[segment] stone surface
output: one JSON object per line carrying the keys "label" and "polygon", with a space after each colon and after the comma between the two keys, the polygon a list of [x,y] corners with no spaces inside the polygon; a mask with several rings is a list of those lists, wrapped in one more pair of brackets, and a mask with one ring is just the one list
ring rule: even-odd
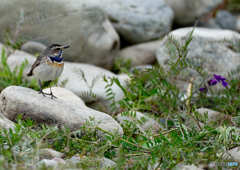
{"label": "stone surface", "polygon": [[133,122],[134,121],[141,120],[141,117],[143,117],[148,120],[139,126],[141,127],[143,131],[146,131],[152,129],[152,130],[154,133],[158,133],[163,129],[158,122],[153,119],[154,118],[149,118],[142,113],[140,112],[136,112],[136,117],[130,115],[132,114],[130,112],[129,115],[124,116],[126,115],[119,114],[116,116],[116,120],[119,121],[120,124],[124,124],[125,121]]}
{"label": "stone surface", "polygon": [[240,148],[238,147],[234,147],[236,148],[231,149],[224,154],[223,157],[224,158],[228,160],[230,159],[231,160],[234,162],[235,162],[239,163],[237,164],[240,165]]}
{"label": "stone surface", "polygon": [[149,64],[154,64],[156,61],[156,51],[159,46],[161,42],[162,41],[156,40],[158,41],[155,41],[144,43],[139,44],[128,47],[125,48],[120,50],[118,56],[120,60],[121,58],[124,62],[125,61],[131,60],[131,66],[135,66]]}
{"label": "stone surface", "polygon": [[[53,94],[59,99],[68,101],[79,105],[80,106],[85,106],[85,103],[77,96],[72,92],[71,91],[64,88],[58,87],[52,87],[51,89]],[[50,93],[50,88],[46,88],[48,89],[44,89],[43,92],[48,93]]]}
{"label": "stone surface", "polygon": [[226,10],[218,10],[216,16],[216,23],[221,26],[221,28],[225,29],[234,30],[234,31],[236,30],[237,18],[237,17],[228,11]]}
{"label": "stone surface", "polygon": [[102,8],[107,14],[114,27],[120,35],[124,40],[133,44],[137,43],[144,42],[162,37],[168,33],[171,29],[171,25],[174,15],[172,9],[162,0],[148,0],[150,1],[142,0],[129,0],[125,1],[117,0],[101,0]]}
{"label": "stone surface", "polygon": [[[192,62],[195,66],[199,66],[210,75],[217,74],[222,76],[228,78],[228,72],[238,68],[240,65],[240,53],[233,50],[231,48],[228,44],[222,41],[226,38],[236,42],[240,40],[240,35],[236,32],[229,30],[210,29],[204,28],[196,28],[193,33],[193,39],[190,43],[188,47],[188,53],[186,59],[190,62]],[[160,64],[166,67],[171,58],[169,54],[167,54],[165,50],[167,50],[166,46],[164,46],[165,40],[166,42],[166,37],[165,37],[159,47],[156,53],[157,59]],[[170,34],[174,36],[182,41],[184,40],[188,32],[193,28],[181,28],[183,29],[178,29],[171,32]],[[188,84],[189,79],[185,78],[188,76],[184,75],[186,76],[181,77],[186,79],[181,83],[183,83],[182,87],[182,91],[186,91]],[[197,73],[193,76],[195,78],[197,75]],[[222,88],[220,84],[219,88]],[[180,86],[180,83],[177,84]]]}
{"label": "stone surface", "polygon": [[[114,57],[119,47],[119,37],[112,25],[101,8],[98,0],[79,0],[75,1],[59,0],[54,0],[50,1],[46,0],[30,1],[10,0],[1,2],[0,11],[1,16],[0,20],[1,30],[10,30],[10,35],[14,35],[16,27],[16,23],[19,21],[19,14],[21,13],[24,18],[20,21],[24,24],[29,25],[19,32],[18,37],[30,37],[35,40],[42,43],[47,46],[52,43],[57,43],[70,46],[70,48],[64,52],[64,60],[69,61],[88,63],[110,69],[113,63]],[[5,34],[0,34],[0,41],[5,38]]]}
{"label": "stone surface", "polygon": [[65,155],[63,153],[56,151],[52,149],[46,148],[42,149],[40,149],[39,152],[39,156],[40,160],[45,159],[60,158],[61,158]]}
{"label": "stone surface", "polygon": [[175,14],[175,23],[179,24],[180,25],[187,25],[192,24],[198,19],[212,11],[215,8],[223,2],[223,0],[165,0],[168,5],[172,8]]}
{"label": "stone surface", "polygon": [[21,46],[21,50],[29,53],[34,55],[36,54],[40,54],[47,46],[39,42],[34,41],[30,41],[26,43]]}
{"label": "stone surface", "polygon": [[[110,116],[102,112],[97,111],[89,108],[85,106],[80,106],[77,104],[66,101],[59,99],[53,99],[49,96],[45,97],[36,91],[27,88],[14,86],[10,86],[3,90],[0,96],[0,108],[4,116],[5,116],[11,120],[15,120],[16,116],[19,114],[23,114],[23,120],[28,118],[39,123],[43,123],[51,126],[56,124],[61,127],[67,126],[71,131],[77,130],[87,122],[85,121],[90,119],[90,117],[95,119],[93,120],[98,123],[98,127],[110,132],[116,131],[119,135],[123,135],[123,130],[121,126]],[[103,134],[100,131],[98,134],[99,135]]]}
{"label": "stone surface", "polygon": [[4,116],[1,112],[0,110],[0,128],[7,129],[7,130],[11,129],[14,130],[15,126],[15,124]]}

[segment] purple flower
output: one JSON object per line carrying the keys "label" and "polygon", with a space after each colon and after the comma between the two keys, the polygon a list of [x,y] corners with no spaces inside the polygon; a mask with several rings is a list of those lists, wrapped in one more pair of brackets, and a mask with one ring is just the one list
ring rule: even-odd
{"label": "purple flower", "polygon": [[224,88],[225,87],[230,83],[225,82],[226,78],[221,77],[221,75],[218,75],[214,74],[215,79],[219,82],[221,81],[221,82]]}
{"label": "purple flower", "polygon": [[229,83],[225,82],[225,80],[222,80],[222,84],[225,88]]}
{"label": "purple flower", "polygon": [[213,78],[208,81],[207,82],[209,86],[216,85],[218,83],[216,79]]}
{"label": "purple flower", "polygon": [[222,81],[226,80],[227,79],[220,76],[222,75],[218,75],[214,74],[215,79],[219,82]]}
{"label": "purple flower", "polygon": [[198,89],[200,90],[199,91],[203,92],[207,92],[208,91],[207,87],[202,87]]}

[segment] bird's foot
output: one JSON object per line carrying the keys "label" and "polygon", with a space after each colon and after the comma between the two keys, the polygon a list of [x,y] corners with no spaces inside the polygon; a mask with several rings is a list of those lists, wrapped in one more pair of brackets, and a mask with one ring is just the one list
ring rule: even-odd
{"label": "bird's foot", "polygon": [[46,95],[51,95],[51,99],[56,98],[58,98],[51,93]]}
{"label": "bird's foot", "polygon": [[45,93],[41,90],[39,90],[39,95],[40,93],[45,97],[46,97],[46,93]]}

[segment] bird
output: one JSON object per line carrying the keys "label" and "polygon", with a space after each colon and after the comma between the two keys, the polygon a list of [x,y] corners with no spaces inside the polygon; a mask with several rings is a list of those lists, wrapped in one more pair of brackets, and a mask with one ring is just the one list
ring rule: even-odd
{"label": "bird", "polygon": [[[52,100],[54,96],[56,99],[57,97],[53,95],[50,84],[52,80],[54,80],[58,78],[61,74],[63,70],[64,66],[63,57],[63,50],[64,50],[70,47],[71,46],[65,46],[58,44],[50,44],[46,49],[41,52],[32,66],[30,71],[27,75],[28,77],[33,76],[38,80],[38,83],[40,87],[39,94],[41,93],[45,98],[46,96],[44,95],[51,95]],[[42,81],[48,81],[50,89],[50,93],[44,93],[42,90],[41,80]]]}

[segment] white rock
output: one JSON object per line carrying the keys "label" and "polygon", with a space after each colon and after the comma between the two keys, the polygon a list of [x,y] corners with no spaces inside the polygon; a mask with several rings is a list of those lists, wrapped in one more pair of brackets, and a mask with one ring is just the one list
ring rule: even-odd
{"label": "white rock", "polygon": [[149,118],[142,113],[138,112],[136,112],[136,117],[130,115],[132,114],[130,112],[129,115],[123,115],[123,113],[119,114],[116,116],[116,120],[120,122],[120,124],[124,124],[125,121],[133,122],[134,121],[141,120],[142,117],[144,117],[147,121],[142,124],[139,124],[143,131],[146,131],[152,129],[154,133],[157,133],[163,129],[163,127],[161,127],[159,123],[152,118]]}
{"label": "white rock", "polygon": [[137,43],[144,42],[162,37],[168,33],[171,29],[171,25],[174,15],[172,9],[162,0],[152,0],[148,1],[144,0],[129,0],[125,1],[119,0],[101,0],[102,8],[107,14],[114,27],[124,40],[133,43],[133,44]]}
{"label": "white rock", "polygon": [[159,46],[161,42],[162,41],[156,40],[158,41],[155,41],[144,43],[139,44],[127,47],[120,50],[118,55],[120,59],[121,59],[125,61],[131,60],[131,66],[135,66],[149,64],[154,64],[156,61],[156,51]]}
{"label": "white rock", "polygon": [[[78,104],[82,106],[85,106],[85,103],[77,96],[72,92],[71,91],[64,88],[58,87],[52,87],[51,89],[53,94],[59,99],[65,100],[73,103]],[[46,88],[48,89],[44,89],[43,92],[48,93],[50,93],[50,88]]]}
{"label": "white rock", "polygon": [[56,151],[52,149],[46,148],[41,149],[39,150],[39,154],[40,160],[45,159],[60,158],[61,158],[65,155],[63,153]]}
{"label": "white rock", "polygon": [[172,8],[175,14],[175,22],[180,25],[187,25],[192,24],[198,19],[207,14],[213,10],[224,1],[222,0],[165,0],[168,5]]}
{"label": "white rock", "polygon": [[[88,63],[100,66],[109,69],[112,67],[114,57],[119,47],[119,37],[117,33],[101,8],[98,0],[80,0],[76,1],[60,0],[19,1],[11,0],[9,1],[2,1],[0,8],[0,22],[2,28],[7,28],[11,25],[15,25],[19,20],[19,14],[24,12],[24,20],[27,23],[34,23],[26,28],[19,33],[18,37],[25,37],[29,36],[47,46],[52,43],[57,43],[70,46],[70,48],[64,52],[65,60],[70,61]],[[2,37],[0,34],[0,41],[2,41],[5,37],[4,33]],[[15,27],[10,31],[15,33]],[[38,9],[36,14],[36,10],[31,9]],[[10,13],[7,11],[13,11]]]}
{"label": "white rock", "polygon": [[[109,132],[114,132],[123,135],[123,130],[121,126],[109,115],[99,111],[93,110],[85,106],[81,106],[78,104],[59,99],[51,99],[50,96],[45,97],[41,94],[38,94],[38,92],[27,88],[14,86],[10,86],[3,90],[0,96],[0,108],[2,112],[5,116],[11,120],[15,120],[16,116],[19,114],[23,114],[23,120],[28,118],[37,122],[38,123],[44,123],[51,126],[57,124],[61,127],[67,126],[71,131],[77,130],[87,122],[85,121],[91,119],[92,117],[99,127]],[[99,130],[98,135],[103,134]]]}

